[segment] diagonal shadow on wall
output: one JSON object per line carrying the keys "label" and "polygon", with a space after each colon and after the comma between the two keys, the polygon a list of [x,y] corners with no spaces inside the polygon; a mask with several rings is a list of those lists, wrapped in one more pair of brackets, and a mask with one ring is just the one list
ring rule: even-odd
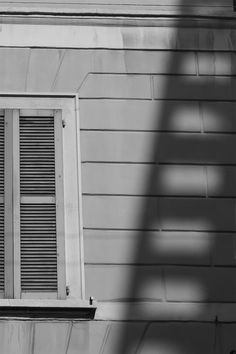
{"label": "diagonal shadow on wall", "polygon": [[[226,58],[230,57],[230,53],[199,53],[195,53],[199,68],[199,61],[202,57],[203,63],[195,78],[187,76],[166,76],[165,88],[161,95],[162,108],[158,113],[152,147],[153,161],[150,165],[145,194],[145,201],[142,207],[142,216],[137,233],[137,246],[134,264],[136,264],[129,290],[130,305],[134,302],[156,301],[158,284],[164,284],[164,292],[162,300],[168,304],[183,302],[199,304],[196,316],[191,323],[169,321],[171,316],[159,322],[158,314],[153,316],[154,323],[147,323],[144,335],[139,341],[137,348],[135,334],[128,323],[124,328],[118,352],[122,354],[134,353],[143,354],[190,354],[204,353],[215,352],[217,326],[200,323],[200,327],[195,327],[194,323],[199,321],[209,309],[210,303],[235,302],[235,292],[232,285],[232,281],[235,274],[235,261],[234,257],[235,247],[235,190],[236,162],[235,152],[236,146],[236,128],[234,113],[235,107],[228,95],[229,87],[233,87],[231,74],[235,74],[231,62],[225,62]],[[169,71],[171,73],[184,66],[184,53],[181,58],[173,51],[170,58]],[[199,128],[193,130],[195,109],[201,118]],[[204,67],[204,62],[210,55],[213,66]],[[211,79],[225,71],[228,78]],[[189,114],[187,122],[179,113],[186,110]],[[133,316],[131,306],[127,308],[127,319]],[[188,0],[183,0],[182,5],[187,4]],[[217,66],[226,68],[218,71]],[[175,36],[178,38],[178,28]],[[209,5],[213,1],[208,0]]]}

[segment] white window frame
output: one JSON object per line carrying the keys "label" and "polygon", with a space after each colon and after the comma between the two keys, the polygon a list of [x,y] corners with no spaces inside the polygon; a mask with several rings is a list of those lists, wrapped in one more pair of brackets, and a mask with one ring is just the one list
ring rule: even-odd
{"label": "white window frame", "polygon": [[21,109],[37,110],[44,109],[61,111],[64,128],[63,131],[63,167],[64,209],[65,231],[65,266],[66,278],[67,296],[65,300],[55,299],[0,299],[0,306],[46,306],[53,307],[57,306],[61,307],[94,307],[95,303],[85,299],[84,272],[84,258],[82,216],[82,201],[81,178],[80,133],[78,107],[78,95],[73,93],[71,94],[32,93],[28,94],[16,93],[0,93],[0,109]]}

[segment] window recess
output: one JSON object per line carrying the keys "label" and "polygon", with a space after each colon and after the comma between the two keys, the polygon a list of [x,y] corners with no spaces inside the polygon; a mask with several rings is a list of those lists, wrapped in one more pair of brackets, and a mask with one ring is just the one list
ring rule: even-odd
{"label": "window recess", "polygon": [[73,309],[73,316],[76,316],[75,308],[81,308],[79,317],[91,318],[95,312],[95,304],[84,298],[84,288],[83,247],[81,217],[80,165],[79,146],[79,133],[76,103],[76,97],[21,97],[15,94],[15,97],[0,97],[0,155],[0,306],[32,307],[41,309],[45,306],[52,309],[56,306]]}

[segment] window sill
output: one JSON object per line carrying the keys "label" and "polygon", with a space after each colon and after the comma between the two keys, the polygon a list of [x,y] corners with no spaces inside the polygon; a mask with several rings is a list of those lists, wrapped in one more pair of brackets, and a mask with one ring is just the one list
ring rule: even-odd
{"label": "window sill", "polygon": [[23,318],[37,318],[76,319],[93,319],[95,315],[96,309],[96,303],[90,304],[88,300],[74,300],[70,299],[66,300],[46,300],[42,299],[38,300],[34,299],[0,299],[0,318],[12,317]]}

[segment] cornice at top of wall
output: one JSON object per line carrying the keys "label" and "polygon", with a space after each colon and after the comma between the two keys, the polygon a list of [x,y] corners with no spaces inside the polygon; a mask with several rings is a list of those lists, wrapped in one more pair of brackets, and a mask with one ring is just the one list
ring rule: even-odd
{"label": "cornice at top of wall", "polygon": [[233,11],[233,6],[198,6],[194,7],[186,6],[135,6],[129,5],[125,6],[113,5],[98,5],[95,7],[91,5],[61,6],[43,6],[27,4],[28,5],[12,5],[8,6],[0,4],[0,23],[45,24],[49,24],[94,25],[142,26],[176,26],[187,27],[191,26],[218,27],[235,27],[236,21],[236,12]]}
{"label": "cornice at top of wall", "polygon": [[77,26],[99,26],[130,27],[184,27],[188,28],[190,27],[203,28],[236,29],[236,16],[227,17],[193,16],[152,16],[148,17],[144,16],[129,16],[125,17],[121,16],[83,16],[73,17],[37,15],[31,16],[19,15],[8,15],[0,13],[0,25],[5,24],[34,25],[47,25],[58,26],[62,25]]}

